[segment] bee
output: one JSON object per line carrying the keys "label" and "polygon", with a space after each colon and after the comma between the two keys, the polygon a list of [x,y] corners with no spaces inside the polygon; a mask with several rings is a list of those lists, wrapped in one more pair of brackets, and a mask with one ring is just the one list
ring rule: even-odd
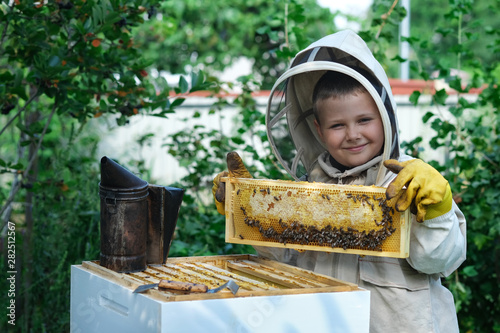
{"label": "bee", "polygon": [[244,239],[244,237],[240,234],[239,233],[239,238],[242,239]]}
{"label": "bee", "polygon": [[267,194],[270,194],[270,188],[267,188]]}
{"label": "bee", "polygon": [[239,188],[236,194],[239,195],[241,190]]}

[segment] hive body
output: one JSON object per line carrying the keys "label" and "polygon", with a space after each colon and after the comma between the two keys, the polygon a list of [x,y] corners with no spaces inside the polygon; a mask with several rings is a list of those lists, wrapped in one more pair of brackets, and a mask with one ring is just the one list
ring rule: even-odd
{"label": "hive body", "polygon": [[335,185],[329,184],[273,180],[230,178],[226,179],[226,241],[233,243],[333,252],[353,253],[357,254],[403,258],[408,257],[409,243],[409,212],[398,213],[386,203],[385,188],[372,186]]}

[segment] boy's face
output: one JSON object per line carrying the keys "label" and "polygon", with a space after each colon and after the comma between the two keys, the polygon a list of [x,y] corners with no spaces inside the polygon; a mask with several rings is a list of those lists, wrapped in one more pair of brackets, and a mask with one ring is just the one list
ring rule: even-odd
{"label": "boy's face", "polygon": [[351,168],[364,164],[376,156],[380,153],[384,144],[384,135],[383,124],[379,112],[373,99],[367,91],[356,95],[352,94],[344,96],[340,98],[331,98],[320,100],[316,102],[320,123],[315,120],[315,125],[318,133],[321,139],[325,144],[332,157],[338,162],[347,167]]}

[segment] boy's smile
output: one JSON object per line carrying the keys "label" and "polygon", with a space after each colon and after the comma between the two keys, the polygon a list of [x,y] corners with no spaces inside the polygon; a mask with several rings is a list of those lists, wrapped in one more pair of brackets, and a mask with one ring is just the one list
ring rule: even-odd
{"label": "boy's smile", "polygon": [[341,164],[349,168],[355,167],[363,164],[380,154],[384,143],[384,135],[383,124],[379,112],[373,99],[367,91],[362,93],[352,94],[337,98],[329,98],[317,101],[316,107],[318,111],[320,124],[315,120],[316,128],[321,139],[325,144],[329,152],[334,159]]}

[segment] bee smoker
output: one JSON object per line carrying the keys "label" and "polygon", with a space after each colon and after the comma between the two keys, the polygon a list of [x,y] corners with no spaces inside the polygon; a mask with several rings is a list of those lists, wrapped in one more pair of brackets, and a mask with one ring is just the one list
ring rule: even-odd
{"label": "bee smoker", "polygon": [[117,272],[129,273],[145,270],[148,264],[161,264],[166,262],[184,193],[183,189],[153,185],[139,178],[121,166],[111,159],[104,156],[101,160],[101,180],[99,184],[101,244],[100,264],[105,267]]}

